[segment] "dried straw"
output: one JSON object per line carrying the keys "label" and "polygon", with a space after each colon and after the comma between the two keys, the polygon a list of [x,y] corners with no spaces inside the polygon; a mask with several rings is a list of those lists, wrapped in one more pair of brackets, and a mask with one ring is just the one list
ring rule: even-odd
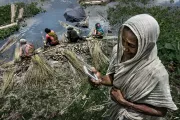
{"label": "dried straw", "polygon": [[88,45],[90,52],[90,53],[92,57],[92,62],[96,69],[98,70],[105,66],[106,65],[110,64],[109,63],[109,60],[104,54],[101,49],[102,43],[101,41],[95,40],[90,40],[92,41],[88,41]]}
{"label": "dried straw", "polygon": [[63,52],[65,57],[66,57],[71,64],[77,71],[77,73],[83,76],[84,72],[83,67],[84,64],[82,60],[79,59],[75,53],[69,50],[64,50],[64,52]]}
{"label": "dried straw", "polygon": [[5,72],[4,71],[3,78],[3,83],[1,87],[1,93],[0,91],[1,95],[3,95],[7,93],[12,89],[13,85],[14,81],[13,83],[15,73],[14,72],[14,68],[13,70],[9,70]]}
{"label": "dried straw", "polygon": [[16,45],[14,56],[14,60],[15,62],[19,62],[20,60],[20,46],[18,42]]}
{"label": "dried straw", "polygon": [[38,87],[41,88],[45,85],[48,85],[53,84],[57,74],[56,73],[53,69],[44,59],[45,58],[43,58],[38,55],[34,55],[32,58],[32,64],[29,68],[25,76],[25,79],[24,84],[28,86],[25,87],[30,87],[30,88],[34,87]]}

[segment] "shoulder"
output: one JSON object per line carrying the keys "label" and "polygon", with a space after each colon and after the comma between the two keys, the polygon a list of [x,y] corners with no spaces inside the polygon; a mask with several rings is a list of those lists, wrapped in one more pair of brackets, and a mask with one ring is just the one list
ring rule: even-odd
{"label": "shoulder", "polygon": [[48,33],[47,35],[46,33],[46,37],[49,37]]}
{"label": "shoulder", "polygon": [[146,68],[145,70],[150,73],[151,76],[152,74],[152,78],[153,78],[159,81],[159,82],[162,81],[169,81],[169,75],[166,69],[165,70],[165,66],[160,62],[162,61],[158,60],[160,59],[156,60],[151,64],[147,67]]}

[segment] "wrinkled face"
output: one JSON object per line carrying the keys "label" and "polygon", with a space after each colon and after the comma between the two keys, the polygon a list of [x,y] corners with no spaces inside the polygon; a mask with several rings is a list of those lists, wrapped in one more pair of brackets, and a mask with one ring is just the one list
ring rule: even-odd
{"label": "wrinkled face", "polygon": [[129,58],[129,59],[133,58],[136,54],[138,49],[138,40],[134,33],[127,27],[125,26],[122,32],[123,32],[122,35],[122,44],[124,48],[123,53],[125,54],[123,55]]}

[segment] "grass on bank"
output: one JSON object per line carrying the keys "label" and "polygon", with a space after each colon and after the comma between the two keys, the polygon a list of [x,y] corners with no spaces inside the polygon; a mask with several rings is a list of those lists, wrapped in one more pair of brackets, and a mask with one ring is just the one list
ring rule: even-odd
{"label": "grass on bank", "polygon": [[13,69],[9,70],[8,69],[5,73],[4,71],[3,78],[3,84],[1,85],[0,96],[2,96],[6,94],[7,93],[12,90],[13,86],[13,81],[14,83],[13,79],[14,81],[14,76],[15,74]]}

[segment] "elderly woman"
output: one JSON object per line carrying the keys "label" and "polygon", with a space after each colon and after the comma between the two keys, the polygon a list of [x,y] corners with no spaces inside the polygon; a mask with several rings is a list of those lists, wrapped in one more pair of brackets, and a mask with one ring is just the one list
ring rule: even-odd
{"label": "elderly woman", "polygon": [[164,66],[159,59],[157,55],[157,47],[156,42],[158,38],[160,31],[159,26],[157,22],[152,16],[145,14],[141,14],[130,18],[122,25],[119,31],[119,36],[118,45],[114,47],[112,57],[106,76],[101,77],[100,73],[93,68],[93,72],[98,76],[99,80],[95,80],[91,79],[91,82],[96,85],[101,85],[112,86],[110,93],[112,101],[110,109],[108,110],[110,120],[161,120],[165,116],[168,109],[174,110],[178,109],[172,100],[170,92],[169,81],[169,77],[167,72]]}

